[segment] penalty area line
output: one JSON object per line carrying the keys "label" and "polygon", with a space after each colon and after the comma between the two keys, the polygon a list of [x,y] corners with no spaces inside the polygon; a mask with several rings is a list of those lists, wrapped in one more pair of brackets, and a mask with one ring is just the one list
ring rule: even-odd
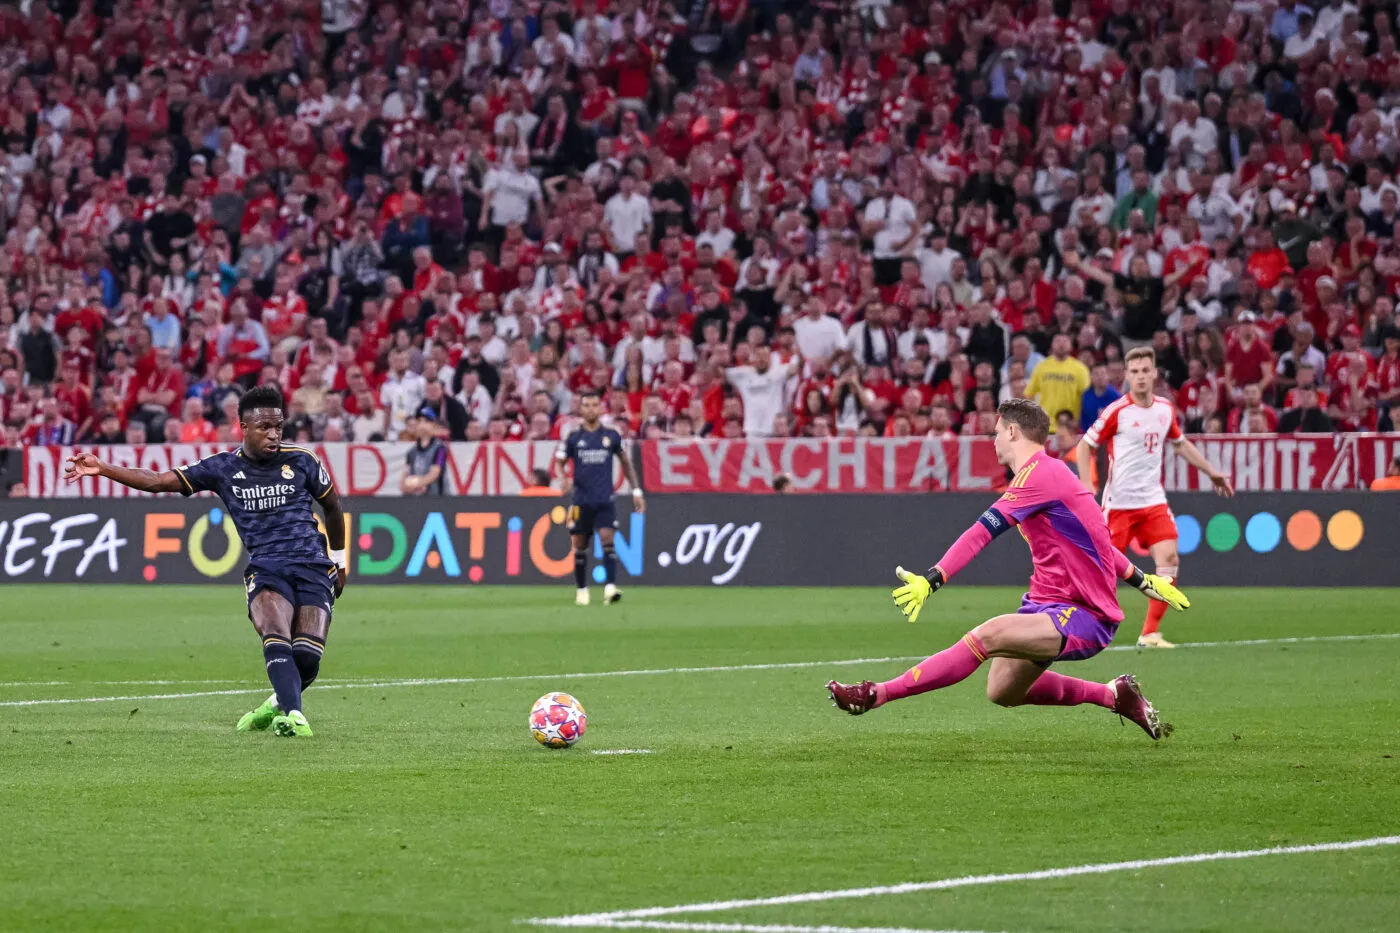
{"label": "penalty area line", "polygon": [[[553,680],[559,681],[621,677],[787,670],[917,661],[925,659],[923,655],[860,658],[836,660],[608,671],[449,678],[389,678],[377,680],[327,680],[321,682],[326,689],[375,689]],[[222,696],[252,695],[266,692],[269,688],[265,685],[249,688],[154,694],[140,694],[88,697],[37,698],[0,701],[0,707],[21,707],[143,701],[192,699]],[[1224,641],[1178,643],[1177,650],[1272,646],[1336,642],[1356,642],[1400,639],[1400,633],[1378,633],[1365,635],[1304,636]],[[1134,644],[1108,647],[1105,652],[1141,651]],[[149,681],[151,685],[187,683],[213,683],[206,681]],[[60,682],[33,682],[26,686],[59,686]]]}
{"label": "penalty area line", "polygon": [[[953,877],[934,881],[792,894],[761,898],[739,899],[548,918],[531,918],[519,922],[537,926],[588,928],[642,928],[703,931],[787,931],[809,933],[823,929],[834,931],[842,928],[729,925],[703,925],[696,923],[680,923],[662,926],[635,922],[663,916],[814,903],[1029,881],[1065,878],[1223,861],[1250,859],[1271,856],[1337,852],[1400,845],[1400,834],[1358,840],[1230,851],[1218,851],[1160,858],[1089,864],[1024,872]],[[862,933],[874,933],[874,928],[863,928]]]}

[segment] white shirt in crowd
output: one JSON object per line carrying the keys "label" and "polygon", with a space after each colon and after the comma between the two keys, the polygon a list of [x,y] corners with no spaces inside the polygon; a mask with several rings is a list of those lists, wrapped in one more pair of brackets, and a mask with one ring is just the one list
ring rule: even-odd
{"label": "white shirt in crowd", "polygon": [[1284,46],[1283,54],[1284,58],[1296,60],[1305,57],[1317,46],[1327,41],[1326,35],[1315,26],[1306,37],[1300,30],[1288,39]]}
{"label": "white shirt in crowd", "polygon": [[335,109],[337,102],[333,96],[326,94],[319,98],[308,98],[299,104],[296,113],[297,119],[314,126],[319,126]]}
{"label": "white shirt in crowd", "polygon": [[561,31],[552,41],[542,34],[534,40],[533,46],[539,65],[546,68],[552,67],[555,63],[554,46],[556,42],[562,47],[562,61],[569,61],[574,57],[576,45],[573,37]]}
{"label": "white shirt in crowd", "polygon": [[1217,148],[1218,131],[1214,122],[1204,116],[1200,116],[1193,123],[1185,120],[1178,122],[1172,131],[1170,139],[1171,147],[1176,150],[1183,139],[1189,139],[1197,155],[1203,158]]}
{"label": "white shirt in crowd", "polygon": [[829,315],[824,314],[815,320],[806,314],[793,322],[797,346],[803,356],[808,359],[830,359],[839,351],[845,347],[845,335],[839,320]]}
{"label": "white shirt in crowd", "polygon": [[1139,99],[1145,106],[1149,101],[1146,87],[1148,76],[1155,76],[1158,80],[1159,88],[1163,97],[1170,100],[1176,98],[1176,73],[1174,69],[1165,66],[1160,69],[1146,69],[1142,74],[1139,84],[1141,89]]}
{"label": "white shirt in crowd", "polygon": [[[946,331],[939,329],[929,338],[931,357],[941,361],[949,358],[949,342],[950,336]],[[956,327],[956,334],[964,347],[970,335],[970,328],[964,327]]]}
{"label": "white shirt in crowd", "polygon": [[527,172],[518,171],[511,167],[506,166],[490,170],[484,180],[483,189],[491,194],[491,222],[501,227],[511,223],[525,223],[528,219],[531,201],[542,201],[542,190],[538,179]]}
{"label": "white shirt in crowd", "polygon": [[479,383],[469,395],[465,386],[457,393],[456,398],[463,406],[472,420],[484,425],[488,423],[492,417],[493,407],[490,392]]}
{"label": "white shirt in crowd", "polygon": [[946,338],[941,331],[930,328],[926,328],[920,331],[911,328],[906,330],[897,337],[896,344],[899,357],[904,360],[914,359],[915,353],[914,343],[919,336],[923,336],[929,343],[931,349],[940,338],[946,349]]}
{"label": "white shirt in crowd", "polygon": [[606,40],[610,40],[612,32],[611,20],[600,14],[596,14],[591,18],[582,16],[575,20],[573,28],[573,37],[577,44],[583,45],[587,40],[590,27],[595,29],[600,37]]}
{"label": "white shirt in crowd", "polygon": [[1071,203],[1070,215],[1071,223],[1077,223],[1082,209],[1087,208],[1091,211],[1096,223],[1101,225],[1109,223],[1115,204],[1114,198],[1105,191],[1101,190],[1095,195],[1080,195]]}
{"label": "white shirt in crowd", "polygon": [[322,30],[327,33],[342,34],[358,26],[364,17],[367,4],[362,0],[321,0],[322,22]]}
{"label": "white shirt in crowd", "polygon": [[[635,343],[640,346],[643,359],[643,375],[645,383],[650,384],[654,369],[665,361],[665,350],[664,341],[660,338],[646,335],[639,341],[629,333],[622,338],[614,348],[611,360],[611,366],[617,375],[625,372],[627,352]],[[687,341],[683,341],[681,355],[684,360]],[[690,350],[692,361],[694,351],[692,345]]]}
{"label": "white shirt in crowd", "polygon": [[930,247],[917,250],[915,256],[919,262],[922,284],[931,292],[941,283],[949,280],[953,263],[963,256],[955,250],[946,247],[940,252]]}
{"label": "white shirt in crowd", "polygon": [[1187,204],[1187,214],[1198,222],[1202,242],[1211,243],[1216,237],[1229,234],[1233,229],[1233,218],[1236,212],[1236,204],[1226,195],[1221,195],[1213,192],[1204,199],[1198,194],[1191,197]]}
{"label": "white shirt in crowd", "polygon": [[892,258],[898,254],[895,247],[909,237],[917,221],[917,211],[909,199],[897,194],[890,197],[878,196],[867,203],[864,213],[865,221],[885,221],[885,226],[873,236],[874,254],[875,258]]}
{"label": "white shirt in crowd", "polygon": [[396,439],[405,428],[408,417],[416,413],[422,404],[426,389],[426,382],[421,374],[408,370],[399,377],[390,371],[381,387],[380,402],[388,414],[389,439]]}
{"label": "white shirt in crowd", "polygon": [[1204,300],[1198,300],[1194,297],[1189,296],[1167,317],[1166,327],[1174,332],[1180,329],[1182,319],[1186,308],[1190,308],[1197,316],[1198,323],[1202,327],[1207,327],[1220,318],[1223,313],[1223,308],[1220,302],[1212,298],[1208,293]]}
{"label": "white shirt in crowd", "polygon": [[521,140],[529,140],[532,133],[539,122],[540,117],[527,110],[517,115],[509,111],[504,112],[496,118],[493,128],[496,136],[503,136],[507,132],[506,127],[511,123],[515,123],[518,128]]}
{"label": "white shirt in crowd", "polygon": [[612,196],[605,205],[604,220],[612,236],[614,244],[619,251],[630,252],[637,236],[648,228],[652,222],[652,213],[648,200],[635,190],[630,197],[626,197],[620,192]]}
{"label": "white shirt in crowd", "polygon": [[494,335],[488,340],[483,342],[481,350],[483,358],[492,365],[498,367],[505,361],[508,353],[508,344],[499,336]]}
{"label": "white shirt in crowd", "polygon": [[[696,237],[695,242],[697,248],[706,244],[712,245],[717,256],[724,256],[732,249],[736,238],[734,231],[726,227],[722,227],[718,232],[704,231]],[[745,281],[742,277],[739,281]]]}
{"label": "white shirt in crowd", "polygon": [[1304,365],[1313,367],[1318,374],[1324,373],[1327,365],[1327,359],[1325,354],[1314,346],[1310,345],[1304,353],[1300,360],[1294,350],[1290,349],[1280,356],[1275,369],[1277,376],[1284,377],[1287,373],[1287,369],[1290,364],[1295,367]]}
{"label": "white shirt in crowd", "polygon": [[[871,331],[864,319],[852,324],[847,332],[845,346],[862,364],[888,365],[896,348],[889,346],[885,331],[882,327]],[[865,349],[868,331],[871,354],[867,360]]]}
{"label": "white shirt in crowd", "polygon": [[1367,186],[1362,186],[1360,190],[1360,210],[1365,213],[1371,213],[1381,210],[1381,203],[1382,195],[1387,189],[1400,195],[1400,187],[1389,181],[1384,181],[1374,190]]}
{"label": "white shirt in crowd", "polygon": [[1358,12],[1358,7],[1349,2],[1344,2],[1336,6],[1329,4],[1318,7],[1315,20],[1314,33],[1320,33],[1329,40],[1334,41],[1341,38],[1342,21],[1346,14]]}
{"label": "white shirt in crowd", "polygon": [[799,364],[795,361],[787,367],[771,366],[761,374],[752,366],[730,367],[725,372],[727,380],[734,386],[742,398],[744,407],[744,429],[747,436],[754,437],[765,437],[771,435],[775,418],[785,408],[786,383]]}

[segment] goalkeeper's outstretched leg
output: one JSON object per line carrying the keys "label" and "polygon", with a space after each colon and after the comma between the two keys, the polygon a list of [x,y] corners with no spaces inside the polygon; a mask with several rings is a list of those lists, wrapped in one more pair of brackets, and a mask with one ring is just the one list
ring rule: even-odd
{"label": "goalkeeper's outstretched leg", "polygon": [[988,660],[992,661],[987,684],[988,699],[1002,706],[1038,705],[1053,706],[1099,705],[1139,724],[1154,740],[1163,734],[1154,708],[1143,698],[1133,679],[1127,675],[1105,685],[1048,671],[1055,660],[1078,660],[1094,656],[1111,642],[1116,626],[1099,621],[1084,609],[1066,604],[1040,604],[1026,600],[1018,613],[995,617],[969,632],[951,646],[917,664],[897,678],[881,683],[866,681],[856,684],[828,683],[832,703],[855,716],[893,701],[948,687],[967,679]]}

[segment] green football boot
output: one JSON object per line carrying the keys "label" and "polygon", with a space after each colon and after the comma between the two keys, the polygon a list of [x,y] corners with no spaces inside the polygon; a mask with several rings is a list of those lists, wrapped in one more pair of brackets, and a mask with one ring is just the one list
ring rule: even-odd
{"label": "green football boot", "polygon": [[243,715],[238,722],[236,728],[238,732],[265,731],[273,722],[280,712],[276,705],[275,693],[257,708]]}
{"label": "green football boot", "polygon": [[285,715],[277,715],[272,722],[273,729],[276,735],[283,737],[311,737],[313,734],[305,715],[295,710]]}

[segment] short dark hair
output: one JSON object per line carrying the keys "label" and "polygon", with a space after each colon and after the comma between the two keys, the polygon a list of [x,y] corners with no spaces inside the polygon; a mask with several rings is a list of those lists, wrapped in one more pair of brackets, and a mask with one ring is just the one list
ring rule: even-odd
{"label": "short dark hair", "polygon": [[580,393],[578,397],[579,401],[591,397],[600,401],[602,397],[600,392],[592,389],[588,389]]}
{"label": "short dark hair", "polygon": [[1002,403],[997,410],[999,417],[1005,422],[1017,425],[1029,441],[1043,445],[1049,437],[1050,419],[1044,408],[1031,399],[1013,398]]}
{"label": "short dark hair", "polygon": [[274,409],[280,412],[285,412],[283,396],[279,388],[272,385],[260,385],[250,390],[240,398],[238,413],[241,421],[250,411],[267,408]]}

